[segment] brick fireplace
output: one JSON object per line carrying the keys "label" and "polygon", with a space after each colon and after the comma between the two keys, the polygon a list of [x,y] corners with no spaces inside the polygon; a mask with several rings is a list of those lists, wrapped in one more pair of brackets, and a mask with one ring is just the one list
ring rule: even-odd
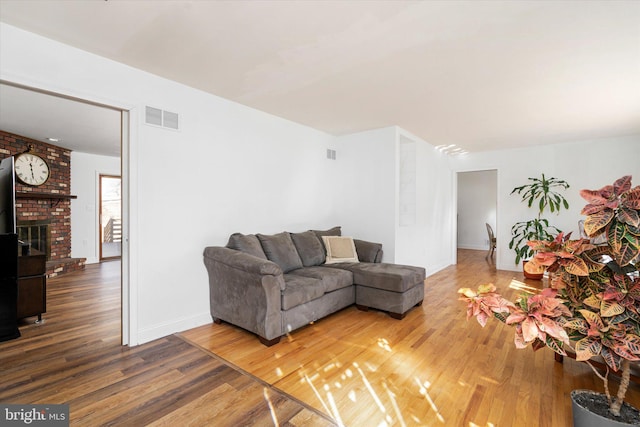
{"label": "brick fireplace", "polygon": [[34,153],[39,155],[47,161],[51,174],[47,182],[37,187],[28,186],[16,181],[16,200],[17,224],[21,229],[20,238],[28,235],[33,237],[31,245],[45,245],[44,250],[37,248],[47,254],[47,275],[50,277],[84,268],[85,258],[71,258],[71,216],[70,189],[71,170],[70,169],[71,151],[60,147],[5,132],[0,130],[0,159],[27,151],[30,145]]}

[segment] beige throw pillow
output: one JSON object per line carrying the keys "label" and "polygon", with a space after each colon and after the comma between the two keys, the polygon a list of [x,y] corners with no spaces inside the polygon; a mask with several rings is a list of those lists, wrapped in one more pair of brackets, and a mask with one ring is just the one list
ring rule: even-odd
{"label": "beige throw pillow", "polygon": [[359,262],[353,239],[351,237],[333,236],[322,236],[323,241],[326,249],[327,254],[325,263],[328,264],[346,262]]}

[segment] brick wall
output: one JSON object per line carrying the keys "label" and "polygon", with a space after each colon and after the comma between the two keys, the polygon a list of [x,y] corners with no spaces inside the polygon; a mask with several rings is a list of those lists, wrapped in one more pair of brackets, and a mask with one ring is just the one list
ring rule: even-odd
{"label": "brick wall", "polygon": [[[16,180],[16,192],[32,192],[70,195],[70,179],[71,175],[70,166],[71,151],[49,144],[5,132],[0,130],[0,159],[25,152],[31,144],[33,153],[38,155],[45,159],[50,169],[50,177],[45,184],[35,187],[24,185]],[[51,261],[71,257],[71,217],[70,200],[66,199],[57,200],[18,198],[16,200],[17,221],[41,221],[50,220],[51,248]]]}

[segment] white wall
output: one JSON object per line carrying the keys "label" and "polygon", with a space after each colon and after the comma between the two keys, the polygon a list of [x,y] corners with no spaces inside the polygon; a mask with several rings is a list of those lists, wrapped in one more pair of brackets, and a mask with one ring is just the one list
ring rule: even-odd
{"label": "white wall", "polygon": [[[344,136],[336,138],[338,157],[346,159],[341,165],[340,183],[348,190],[340,194],[339,210],[343,212],[342,221],[344,234],[382,243],[384,250],[384,261],[422,266],[431,274],[451,264],[454,259],[454,224],[452,220],[453,200],[453,177],[445,157],[426,142],[397,127],[393,126]],[[415,140],[415,181],[416,191],[415,222],[401,225],[399,208],[401,143]]]}
{"label": "white wall", "polygon": [[107,156],[96,155],[78,152],[71,152],[71,194],[76,195],[77,199],[71,200],[71,231],[72,237],[71,256],[75,258],[86,258],[86,264],[99,262],[100,237],[99,232],[99,174],[120,175],[120,158]]}
{"label": "white wall", "polygon": [[335,187],[337,224],[342,225],[344,235],[383,244],[384,262],[395,262],[395,233],[396,211],[395,197],[396,191],[395,163],[396,153],[395,139],[396,130],[393,126],[339,137],[335,139],[337,175],[337,189]]}
{"label": "white wall", "polygon": [[449,167],[446,156],[425,141],[400,128],[396,128],[398,145],[404,140],[412,140],[416,142],[416,224],[403,226],[396,220],[396,262],[400,264],[424,266],[428,276],[454,263],[455,258],[455,230],[454,213],[455,205],[454,200],[453,175]]}
{"label": "white wall", "polygon": [[457,171],[497,169],[498,175],[497,218],[497,252],[496,265],[498,269],[517,271],[521,267],[514,265],[515,253],[507,247],[511,238],[510,229],[514,223],[535,217],[536,212],[525,205],[517,195],[509,195],[513,188],[527,183],[527,177],[539,177],[543,172],[547,176],[566,180],[571,186],[565,193],[571,209],[550,217],[550,223],[567,232],[572,231],[577,235],[577,221],[583,218],[579,213],[586,202],[578,195],[581,189],[597,189],[613,183],[617,178],[626,175],[634,175],[633,185],[640,185],[640,134],[621,137],[570,142],[559,144],[508,150],[476,153],[450,158],[451,167]]}
{"label": "white wall", "polygon": [[[332,225],[334,186],[328,180],[335,165],[325,160],[325,151],[334,139],[330,135],[284,120],[53,41],[2,23],[0,27],[0,78],[7,81],[130,110],[131,124],[129,148],[123,154],[123,176],[129,176],[122,193],[130,195],[129,228],[129,251],[130,343],[134,345],[212,321],[208,305],[208,279],[202,260],[202,252],[205,246],[225,244],[230,232],[265,232],[293,231]],[[182,126],[179,132],[144,125],[142,114],[145,104],[180,113]]]}
{"label": "white wall", "polygon": [[457,225],[457,247],[465,249],[488,250],[489,244],[488,235],[485,224],[489,224],[495,232],[496,227],[497,173],[494,169],[486,171],[460,172],[457,176]]}

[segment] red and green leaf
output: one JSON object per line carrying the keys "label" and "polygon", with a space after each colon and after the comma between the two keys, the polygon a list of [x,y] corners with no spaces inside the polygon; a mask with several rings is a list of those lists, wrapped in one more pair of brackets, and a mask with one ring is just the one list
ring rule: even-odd
{"label": "red and green leaf", "polygon": [[637,186],[625,194],[623,200],[623,205],[628,208],[638,210],[640,210],[640,186]]}
{"label": "red and green leaf", "polygon": [[588,310],[582,309],[583,310],[578,310],[580,313],[585,319],[589,324],[591,327],[595,327],[598,330],[603,330],[605,327],[604,323],[600,317],[599,315]]}
{"label": "red and green leaf", "polygon": [[575,348],[576,354],[576,360],[581,361],[588,360],[595,356],[599,355],[602,349],[602,344],[596,339],[590,337],[586,337],[576,342]]}
{"label": "red and green leaf", "polygon": [[601,303],[600,312],[602,317],[612,317],[620,314],[624,312],[626,309],[615,301],[606,301],[606,300]]}
{"label": "red and green leaf", "polygon": [[607,229],[607,243],[611,248],[613,252],[619,251],[623,240],[626,233],[626,229],[625,224],[621,222],[615,221]]}
{"label": "red and green leaf", "polygon": [[[599,190],[590,190],[582,189],[579,193],[582,198],[586,200],[589,204],[585,208],[592,206],[601,206],[607,202],[608,198],[603,196]],[[583,211],[582,214],[586,214]]]}
{"label": "red and green leaf", "polygon": [[577,331],[584,335],[586,335],[589,327],[587,323],[584,319],[576,318],[574,318],[564,323],[563,327],[566,329],[572,329]]}
{"label": "red and green leaf", "polygon": [[628,175],[626,175],[616,180],[613,185],[613,190],[614,194],[619,196],[620,195],[625,192],[630,191],[631,187],[632,176]]}
{"label": "red and green leaf", "polygon": [[638,256],[639,252],[638,248],[635,247],[627,242],[623,242],[621,246],[619,251],[615,255],[615,259],[617,263],[621,266],[626,266]]}
{"label": "red and green leaf", "polygon": [[601,354],[606,364],[610,367],[616,372],[620,370],[621,364],[621,358],[610,350],[606,348],[602,348]]}
{"label": "red and green leaf", "polygon": [[589,268],[585,261],[580,258],[573,258],[565,261],[563,267],[568,273],[579,276],[589,276]]}
{"label": "red and green leaf", "polygon": [[621,222],[637,227],[640,225],[640,217],[637,210],[624,207],[622,207],[618,210],[617,219]]}
{"label": "red and green leaf", "polygon": [[629,351],[629,348],[626,346],[616,346],[611,349],[615,352],[615,353],[625,359],[632,361],[636,361],[640,360],[640,356],[636,355]]}
{"label": "red and green leaf", "polygon": [[566,356],[566,352],[563,347],[563,342],[552,337],[548,336],[545,341],[545,344],[555,352],[561,355]]}
{"label": "red and green leaf", "polygon": [[608,209],[588,216],[584,222],[584,226],[585,232],[588,236],[593,237],[600,233],[611,221],[614,217],[616,213],[612,210]]}

